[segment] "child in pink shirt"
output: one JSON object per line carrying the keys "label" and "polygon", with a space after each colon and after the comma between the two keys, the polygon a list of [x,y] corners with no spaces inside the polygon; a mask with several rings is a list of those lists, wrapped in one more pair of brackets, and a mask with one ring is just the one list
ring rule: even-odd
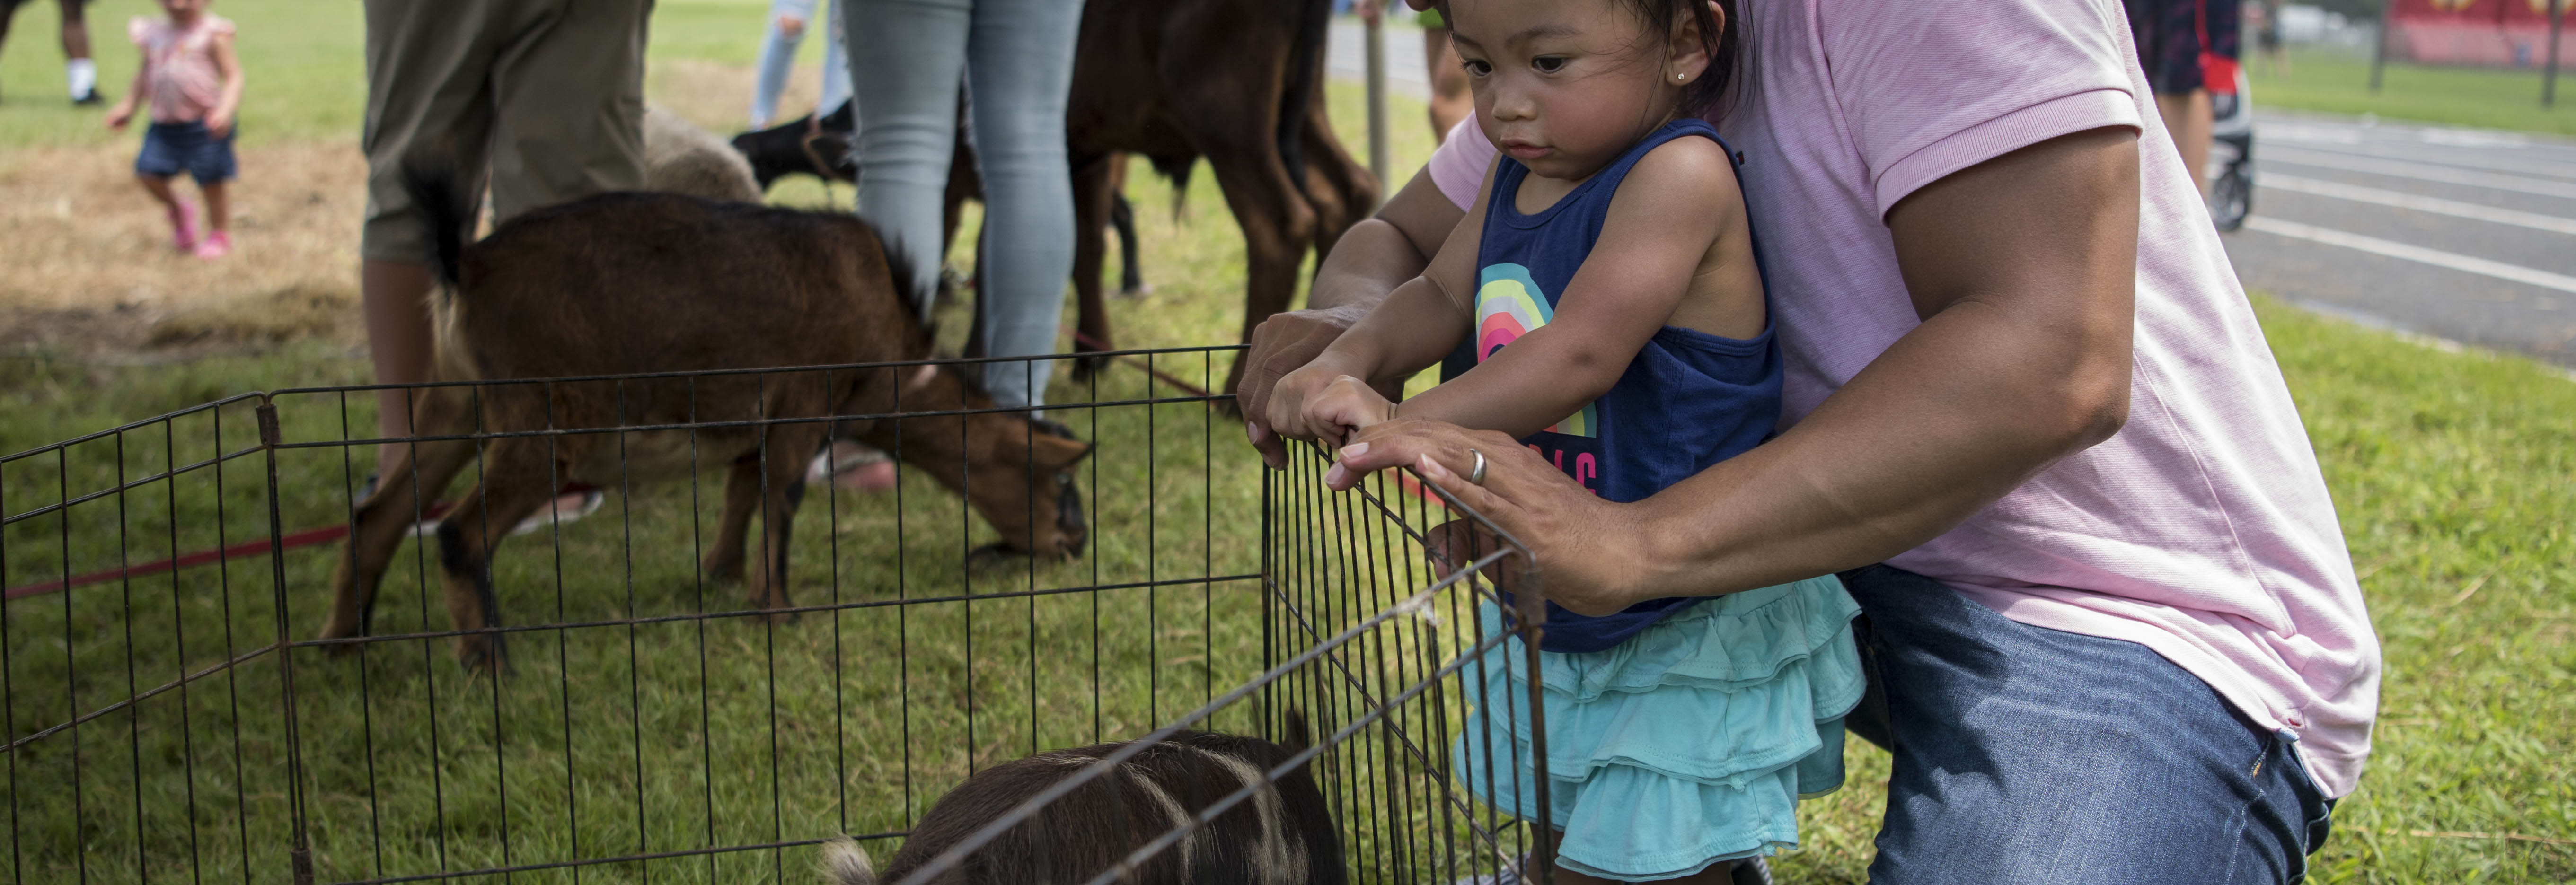
{"label": "child in pink shirt", "polygon": [[[234,23],[205,11],[210,0],[160,0],[168,18],[156,21],[138,17],[129,24],[129,35],[144,54],[132,87],[106,118],[109,128],[121,131],[133,117],[139,101],[148,98],[151,121],[134,168],[145,189],[164,205],[173,229],[174,247],[204,259],[221,258],[229,253],[227,184],[238,172],[232,148],[235,118],[243,92],[243,78],[233,47]],[[205,201],[208,232],[201,239],[190,203],[174,193],[171,182],[183,169],[194,178]]]}

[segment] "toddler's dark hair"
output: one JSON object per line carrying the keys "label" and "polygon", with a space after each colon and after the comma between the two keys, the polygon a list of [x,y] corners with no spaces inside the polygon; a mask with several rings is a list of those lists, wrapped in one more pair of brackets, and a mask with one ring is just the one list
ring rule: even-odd
{"label": "toddler's dark hair", "polygon": [[1698,27],[1710,64],[1703,77],[1687,87],[1681,109],[1684,114],[1703,117],[1726,108],[1739,67],[1742,43],[1739,36],[1743,27],[1737,0],[1714,0],[1725,14],[1726,26],[1721,33],[1717,21],[1704,0],[1623,0],[1626,6],[1642,17],[1649,32],[1660,42],[1669,40],[1684,16],[1688,16]]}

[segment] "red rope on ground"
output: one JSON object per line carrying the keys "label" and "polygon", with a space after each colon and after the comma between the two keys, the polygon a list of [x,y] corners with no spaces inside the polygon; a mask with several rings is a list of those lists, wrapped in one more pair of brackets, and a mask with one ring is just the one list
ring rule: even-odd
{"label": "red rope on ground", "polygon": [[[125,568],[103,570],[72,576],[67,579],[28,584],[7,589],[1,598],[12,600],[126,578],[159,574],[182,568],[215,563],[230,559],[253,557],[276,550],[281,551],[321,545],[342,539],[348,532],[349,526],[343,523],[293,532],[278,538],[275,546],[266,538],[243,542],[217,549],[202,550]],[[442,503],[430,508],[426,516],[434,519],[450,508],[450,504]]]}
{"label": "red rope on ground", "polygon": [[[1205,398],[1211,396],[1208,391],[1153,367],[1147,363],[1134,357],[1121,355],[1116,359],[1144,370],[1155,378],[1180,389],[1194,396]],[[1102,350],[1113,349],[1104,343],[1078,330],[1069,327],[1065,329],[1079,344]]]}

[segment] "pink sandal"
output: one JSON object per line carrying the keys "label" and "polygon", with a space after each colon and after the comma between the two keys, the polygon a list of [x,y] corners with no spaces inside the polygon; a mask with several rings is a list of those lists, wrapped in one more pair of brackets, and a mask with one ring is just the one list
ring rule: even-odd
{"label": "pink sandal", "polygon": [[231,243],[227,231],[217,230],[206,235],[196,246],[194,250],[195,257],[208,260],[225,258],[231,252]]}
{"label": "pink sandal", "polygon": [[199,238],[194,205],[185,199],[177,199],[167,209],[167,216],[173,230],[173,245],[176,251],[183,253],[195,253],[199,244]]}

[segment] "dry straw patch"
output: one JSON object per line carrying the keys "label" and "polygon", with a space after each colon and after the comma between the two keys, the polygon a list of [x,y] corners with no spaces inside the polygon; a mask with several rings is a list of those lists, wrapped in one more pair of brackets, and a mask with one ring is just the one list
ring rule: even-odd
{"label": "dry straw patch", "polygon": [[[356,236],[364,207],[364,163],[353,142],[278,142],[241,151],[242,178],[233,186],[235,255],[206,262],[172,251],[164,215],[133,179],[129,152],[122,146],[33,147],[0,155],[0,268],[0,347],[97,354],[138,349],[269,343],[311,336],[357,337]],[[193,197],[193,184],[179,188]]]}
{"label": "dry straw patch", "polygon": [[[211,263],[175,253],[162,212],[133,180],[131,139],[105,145],[34,147],[0,152],[0,280],[0,350],[43,350],[59,354],[114,357],[141,351],[208,351],[322,336],[355,345],[364,339],[357,307],[358,233],[364,210],[365,163],[353,140],[285,141],[240,149],[241,179],[233,184],[235,254]],[[647,79],[652,100],[724,135],[739,129],[753,77],[746,68],[683,60],[656,66]],[[819,85],[809,64],[791,82],[781,108],[791,115],[811,106]],[[195,200],[193,185],[182,181],[178,190]]]}

